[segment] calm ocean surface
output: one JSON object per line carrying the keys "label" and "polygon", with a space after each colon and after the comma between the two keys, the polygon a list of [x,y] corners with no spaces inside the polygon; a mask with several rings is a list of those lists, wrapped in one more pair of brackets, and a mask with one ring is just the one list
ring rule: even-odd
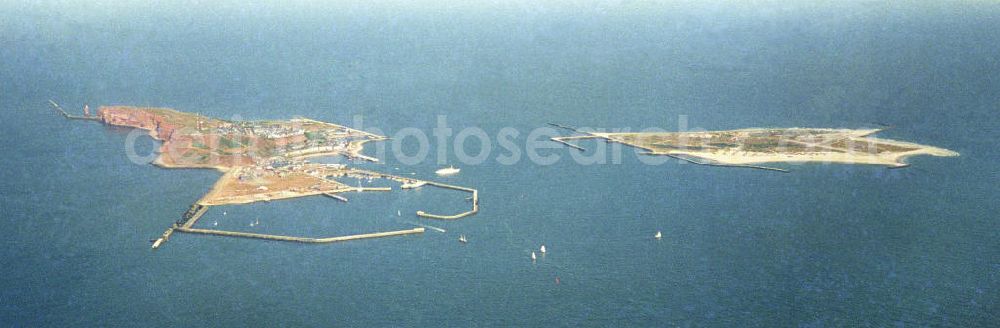
{"label": "calm ocean surface", "polygon": [[[491,326],[956,326],[997,326],[1000,318],[1000,213],[997,199],[1000,115],[1000,6],[981,2],[911,6],[858,2],[830,5],[654,5],[627,1],[601,5],[454,5],[436,9],[415,5],[196,5],[156,9],[137,4],[115,6],[0,4],[0,199],[0,325],[7,326]],[[540,152],[563,157],[554,165],[538,165],[524,158],[515,165],[500,165],[494,158],[507,154],[496,146],[483,165],[463,165],[460,176],[435,178],[437,147],[423,164],[402,165],[391,156],[369,168],[479,188],[482,212],[455,222],[427,221],[408,214],[419,209],[447,212],[465,209],[464,194],[432,189],[384,194],[348,194],[350,204],[315,197],[213,210],[198,223],[248,231],[320,236],[410,228],[415,221],[444,228],[449,232],[324,245],[307,245],[179,234],[154,253],[148,245],[221,175],[213,170],[167,170],[129,162],[124,146],[128,130],[63,120],[45,105],[51,97],[68,108],[114,104],[162,106],[224,118],[281,119],[297,115],[348,125],[361,114],[365,125],[392,134],[410,126],[430,132],[444,114],[451,128],[478,127],[495,137],[502,127],[515,127],[522,150],[529,132],[549,121],[587,127],[677,130],[681,114],[692,128],[896,126],[880,136],[948,148],[962,154],[956,158],[916,157],[908,169],[842,165],[780,165],[791,174],[677,164],[645,165],[627,148],[620,164],[578,165],[565,147]],[[543,243],[550,252],[533,264],[528,255]],[[143,137],[140,154],[157,146]],[[463,247],[455,239],[465,233],[471,242]],[[584,142],[591,151],[606,146]],[[662,229],[663,241],[650,238]]]}

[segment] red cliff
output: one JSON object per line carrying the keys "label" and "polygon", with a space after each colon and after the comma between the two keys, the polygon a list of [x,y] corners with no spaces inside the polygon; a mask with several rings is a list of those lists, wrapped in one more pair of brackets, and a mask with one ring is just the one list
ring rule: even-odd
{"label": "red cliff", "polygon": [[156,112],[154,108],[146,108],[123,106],[103,106],[98,110],[98,115],[104,123],[112,125],[138,128],[153,131],[152,135],[156,138],[162,140],[169,140],[177,129],[184,127],[174,122],[169,122],[165,116]]}

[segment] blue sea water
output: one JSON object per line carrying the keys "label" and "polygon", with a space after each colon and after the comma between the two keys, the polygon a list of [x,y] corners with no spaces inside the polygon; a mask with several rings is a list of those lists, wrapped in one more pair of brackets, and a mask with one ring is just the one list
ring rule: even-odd
{"label": "blue sea water", "polygon": [[[1000,213],[997,198],[1000,114],[1000,6],[986,2],[892,4],[854,1],[832,4],[761,2],[746,4],[613,2],[607,3],[380,3],[364,5],[184,3],[159,7],[143,3],[92,5],[72,2],[0,4],[0,191],[0,324],[7,326],[432,326],[956,326],[996,326],[1000,319]],[[647,165],[626,148],[618,164],[579,165],[565,148],[540,150],[562,158],[553,165],[539,165],[524,158],[511,166],[494,159],[506,153],[495,146],[485,164],[464,166],[457,177],[435,178],[436,157],[408,166],[389,155],[368,168],[479,188],[482,212],[459,221],[429,221],[409,215],[415,210],[460,211],[463,194],[431,189],[383,194],[348,194],[349,204],[316,197],[211,210],[200,223],[241,230],[320,236],[409,228],[413,222],[443,227],[447,232],[325,245],[307,245],[179,234],[155,252],[148,243],[209,189],[220,173],[210,170],[167,170],[128,161],[125,146],[128,130],[60,119],[45,104],[52,97],[68,108],[114,104],[165,106],[222,118],[281,119],[297,115],[349,125],[360,114],[366,126],[391,134],[412,127],[431,132],[441,114],[455,131],[476,126],[494,137],[506,126],[520,131],[515,143],[524,146],[529,132],[550,122],[590,127],[676,130],[684,119],[691,128],[895,126],[879,136],[948,148],[962,154],[956,158],[912,157],[908,169],[844,165],[781,165],[790,174],[678,164]],[[528,255],[543,243],[550,251],[533,264]],[[154,141],[141,139],[141,154],[156,148]],[[460,246],[457,235],[466,234],[472,242]],[[471,141],[463,145],[473,154],[480,148]],[[592,152],[607,145],[583,142]],[[449,146],[448,163],[458,163]]]}

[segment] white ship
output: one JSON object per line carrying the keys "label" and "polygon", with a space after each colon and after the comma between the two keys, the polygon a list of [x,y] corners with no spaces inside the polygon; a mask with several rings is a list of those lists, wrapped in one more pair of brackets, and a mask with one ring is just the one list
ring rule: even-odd
{"label": "white ship", "polygon": [[447,175],[451,175],[456,174],[460,172],[460,169],[449,166],[448,168],[444,168],[440,169],[435,172],[438,175],[443,175],[441,176]]}

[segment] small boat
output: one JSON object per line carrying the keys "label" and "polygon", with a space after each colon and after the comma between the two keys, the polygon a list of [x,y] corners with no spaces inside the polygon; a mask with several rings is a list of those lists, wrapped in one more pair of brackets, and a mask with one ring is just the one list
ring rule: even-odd
{"label": "small boat", "polygon": [[461,236],[460,234],[459,241],[462,243],[467,243],[468,241],[464,234],[462,234]]}
{"label": "small boat", "polygon": [[535,252],[531,252],[531,258],[533,261],[537,259],[536,253]]}
{"label": "small boat", "polygon": [[227,216],[227,212],[225,210],[222,214],[225,216],[226,214]]}
{"label": "small boat", "polygon": [[218,226],[218,221],[214,221],[216,222],[213,222],[213,226]]}
{"label": "small boat", "polygon": [[541,245],[540,250],[541,253],[544,254],[546,253],[546,247],[543,245]]}
{"label": "small boat", "polygon": [[401,211],[399,210],[397,210],[397,216],[401,216]]}
{"label": "small boat", "polygon": [[443,168],[436,171],[434,172],[438,175],[444,176],[447,175],[451,175],[456,174],[460,172],[460,169],[456,168],[452,166],[447,167],[449,168]]}
{"label": "small boat", "polygon": [[661,239],[662,237],[662,233],[659,231],[657,231],[654,237],[656,239]]}

